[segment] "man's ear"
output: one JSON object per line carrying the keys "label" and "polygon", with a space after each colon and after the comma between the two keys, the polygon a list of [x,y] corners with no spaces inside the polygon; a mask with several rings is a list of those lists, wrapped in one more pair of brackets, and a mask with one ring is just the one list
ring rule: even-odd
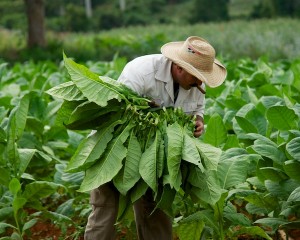
{"label": "man's ear", "polygon": [[183,69],[183,68],[177,65],[176,66],[176,67],[179,73],[181,73]]}

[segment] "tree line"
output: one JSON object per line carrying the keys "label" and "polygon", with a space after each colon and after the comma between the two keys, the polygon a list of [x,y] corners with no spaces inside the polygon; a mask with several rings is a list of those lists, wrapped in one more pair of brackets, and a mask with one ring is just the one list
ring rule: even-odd
{"label": "tree line", "polygon": [[[28,32],[28,46],[46,46],[46,41],[44,36],[45,29],[59,32],[66,31],[78,32],[106,30],[120,27],[136,25],[163,24],[192,24],[201,22],[226,21],[231,19],[229,12],[230,5],[234,3],[245,2],[245,0],[153,0],[65,0],[53,0],[49,1],[41,0],[1,0],[0,7],[0,26],[10,29],[24,28],[24,18],[27,17],[28,23],[25,28]],[[248,1],[250,9],[249,15],[242,17],[251,19],[254,18],[271,18],[281,16],[296,17],[300,17],[300,0],[260,0],[252,1]]]}

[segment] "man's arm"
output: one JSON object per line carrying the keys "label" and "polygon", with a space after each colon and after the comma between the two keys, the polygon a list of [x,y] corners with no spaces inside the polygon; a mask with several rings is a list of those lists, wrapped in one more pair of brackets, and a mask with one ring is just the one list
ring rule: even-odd
{"label": "man's arm", "polygon": [[201,136],[204,131],[204,121],[202,117],[198,115],[196,115],[196,120],[195,124],[194,137],[198,138],[199,137]]}

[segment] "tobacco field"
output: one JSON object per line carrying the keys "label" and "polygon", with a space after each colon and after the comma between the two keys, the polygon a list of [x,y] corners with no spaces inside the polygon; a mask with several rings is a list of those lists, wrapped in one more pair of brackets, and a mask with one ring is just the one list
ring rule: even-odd
{"label": "tobacco field", "polygon": [[[113,80],[117,79],[127,60],[117,56],[111,61],[87,61],[80,65],[67,57],[59,64],[49,61],[8,64],[4,61],[0,65],[0,239],[82,239],[87,218],[91,210],[89,203],[89,191],[102,183],[112,180],[122,194],[117,225],[120,239],[136,239],[131,203],[137,199],[150,187],[156,194],[159,206],[174,218],[173,227],[174,239],[189,240],[202,239],[282,239],[283,232],[295,240],[300,234],[300,59],[269,61],[263,57],[256,60],[244,59],[223,61],[229,73],[223,86],[213,89],[206,88],[205,133],[198,140],[189,135],[190,121],[179,109],[163,109],[147,112],[147,101],[129,92],[120,94],[120,90]],[[115,91],[106,100],[102,91],[91,93],[100,86],[117,86]],[[136,157],[135,173],[127,171],[125,161]],[[104,141],[97,133],[91,136],[91,128],[108,129]],[[107,156],[115,152],[118,160],[113,164]],[[139,114],[126,122],[124,114]],[[164,161],[168,167],[168,173],[163,172]],[[137,134],[145,129],[150,135]],[[118,122],[113,121],[115,117],[120,117]],[[119,115],[104,115],[108,112]],[[97,144],[92,145],[93,138]]]}

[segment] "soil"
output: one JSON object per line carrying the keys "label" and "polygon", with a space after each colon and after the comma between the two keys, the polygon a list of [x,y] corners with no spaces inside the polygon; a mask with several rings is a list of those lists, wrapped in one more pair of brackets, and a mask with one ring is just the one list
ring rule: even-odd
{"label": "soil", "polygon": [[[62,232],[58,226],[56,226],[49,221],[44,221],[42,222],[38,222],[30,229],[31,235],[29,236],[24,237],[24,240],[58,240],[63,239],[67,240],[67,239],[71,240],[72,239],[62,235]],[[67,235],[72,235],[72,234],[74,231],[75,230],[71,228],[67,230]],[[79,237],[78,240],[82,240],[84,239],[83,236],[81,237]]]}
{"label": "soil", "polygon": [[[71,227],[64,232],[56,225],[54,224],[49,220],[43,221],[42,220],[38,222],[30,229],[30,233],[23,237],[24,240],[75,240],[73,239],[80,240],[84,240],[84,238],[83,233],[75,238],[73,234],[77,231],[72,227]],[[295,229],[297,230],[293,230],[289,231],[289,235],[288,239],[283,231],[279,231],[279,236],[276,237],[277,240],[300,240],[300,230]],[[126,230],[124,229],[125,230],[121,231],[118,237],[118,240],[126,240]],[[248,236],[242,236],[238,239],[241,240],[255,240],[255,238]],[[7,232],[7,236],[11,235],[11,232]],[[173,238],[177,240],[179,239],[177,238]]]}
{"label": "soil", "polygon": [[[28,230],[27,230],[25,235],[23,236],[23,240],[75,240],[73,239],[80,240],[84,240],[83,232],[82,234],[83,235],[76,238],[75,239],[73,234],[74,234],[76,230],[72,227],[66,230],[66,233],[61,231],[60,227],[54,224],[49,220],[45,221],[41,220],[42,221],[39,221],[32,227]],[[12,232],[13,231],[9,230],[3,235],[0,235],[0,238],[4,236],[11,236]]]}

